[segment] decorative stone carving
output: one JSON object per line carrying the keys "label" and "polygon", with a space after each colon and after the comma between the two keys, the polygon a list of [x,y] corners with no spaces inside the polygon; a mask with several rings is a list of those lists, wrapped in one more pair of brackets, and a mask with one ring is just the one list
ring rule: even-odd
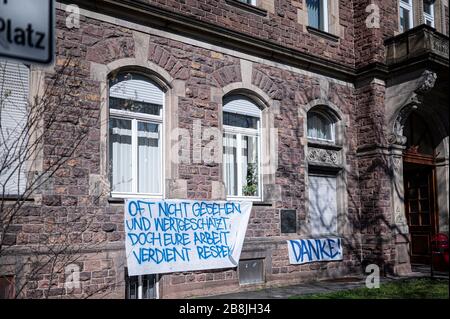
{"label": "decorative stone carving", "polygon": [[437,73],[427,70],[425,70],[422,74],[420,79],[419,84],[415,92],[419,94],[423,94],[429,92],[435,85],[437,77]]}
{"label": "decorative stone carving", "polygon": [[341,161],[339,151],[325,149],[315,148],[309,147],[308,152],[308,161],[311,162],[324,164],[335,165],[340,165]]}
{"label": "decorative stone carving", "polygon": [[399,173],[401,166],[402,158],[398,157],[394,157],[392,160],[393,167],[397,173],[398,171]]}
{"label": "decorative stone carving", "polygon": [[449,44],[448,40],[443,39],[434,36],[432,39],[432,48],[433,52],[434,52],[445,57],[448,57],[449,53]]}
{"label": "decorative stone carving", "polygon": [[407,138],[404,136],[392,133],[388,137],[388,143],[392,145],[405,145],[407,141]]}
{"label": "decorative stone carving", "polygon": [[[406,145],[407,139],[403,134],[403,129],[407,119],[413,110],[416,110],[420,101],[412,101],[401,109],[394,124],[393,133],[390,134],[387,139],[388,143],[392,145]],[[419,95],[413,92],[413,97],[417,97]]]}
{"label": "decorative stone carving", "polygon": [[415,110],[422,106],[423,99],[423,95],[433,89],[435,85],[437,78],[437,73],[427,70],[425,70],[422,74],[417,82],[417,86],[416,87],[400,111],[394,124],[393,131],[388,137],[388,143],[392,145],[394,144],[399,145],[406,145],[406,137],[403,136],[403,129],[407,119],[413,110]]}
{"label": "decorative stone carving", "polygon": [[396,206],[395,211],[395,215],[394,215],[396,227],[397,229],[394,231],[401,234],[405,234],[409,233],[408,225],[404,211],[398,206]]}

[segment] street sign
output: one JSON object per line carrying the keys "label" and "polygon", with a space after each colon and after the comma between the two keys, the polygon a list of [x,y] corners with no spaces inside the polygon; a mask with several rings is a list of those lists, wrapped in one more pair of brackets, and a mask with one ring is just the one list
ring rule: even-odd
{"label": "street sign", "polygon": [[5,58],[17,60],[29,64],[49,64],[53,62],[54,52],[54,20],[55,12],[53,0],[0,0],[0,58]]}

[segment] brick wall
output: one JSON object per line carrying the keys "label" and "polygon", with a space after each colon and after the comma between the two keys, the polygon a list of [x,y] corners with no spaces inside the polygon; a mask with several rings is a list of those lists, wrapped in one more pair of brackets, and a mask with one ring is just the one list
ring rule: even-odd
{"label": "brick wall", "polygon": [[[256,59],[252,63],[251,84],[280,105],[272,124],[278,131],[278,164],[273,183],[281,188],[281,197],[268,205],[255,205],[250,216],[243,253],[249,256],[261,250],[265,263],[266,286],[286,284],[359,272],[361,257],[389,268],[394,258],[390,227],[392,223],[390,184],[391,172],[385,155],[372,151],[380,146],[386,146],[384,121],[385,85],[381,82],[358,83],[357,88],[331,79]],[[124,298],[124,249],[123,204],[111,201],[106,187],[101,186],[107,179],[102,169],[104,153],[100,109],[105,95],[101,84],[107,80],[92,77],[92,69],[125,58],[134,59],[142,48],[137,45],[134,30],[86,17],[81,18],[80,29],[66,29],[64,12],[57,11],[57,57],[54,70],[46,70],[46,84],[51,85],[59,72],[64,74],[50,93],[58,106],[57,113],[46,115],[46,121],[55,121],[45,133],[43,169],[53,164],[65,150],[72,148],[81,127],[85,138],[76,151],[33,196],[34,201],[27,202],[4,237],[16,252],[1,261],[3,269],[18,274],[25,274],[27,269],[17,271],[17,265],[24,264],[26,256],[37,262],[33,274],[21,278],[27,282],[22,296],[35,298],[65,296],[103,295]],[[308,103],[318,99],[326,100],[337,107],[343,115],[344,128],[345,184],[347,201],[345,214],[350,230],[344,233],[345,255],[343,262],[315,263],[299,266],[289,265],[285,238],[280,231],[280,208],[296,209],[299,226],[307,222],[305,177],[307,173],[304,128],[307,119],[302,115]],[[298,21],[297,9],[304,7],[304,1],[274,1],[274,11],[269,11],[266,18],[228,5],[223,1],[204,2],[193,0],[182,1],[150,2],[161,7],[312,54],[322,56],[349,66],[364,67],[371,63],[384,61],[383,41],[397,30],[397,1],[375,1],[381,9],[381,29],[371,29],[366,26],[366,7],[371,1],[340,1],[340,24],[344,29],[344,37],[336,43],[308,33]],[[177,102],[177,126],[188,130],[192,137],[196,120],[204,127],[220,127],[220,105],[212,94],[213,89],[221,89],[230,84],[242,82],[241,58],[236,54],[198,46],[153,34],[145,34],[149,40],[148,52],[143,52],[147,59],[185,87]],[[163,297],[184,297],[239,290],[238,273],[230,269],[161,275]],[[177,178],[186,182],[186,196],[190,199],[209,199],[213,197],[213,183],[222,182],[220,164],[182,162],[176,166]],[[63,249],[74,248],[70,253],[59,254],[56,265],[73,264],[81,270],[81,287],[71,290],[64,286],[67,276],[62,269],[50,269],[44,258],[56,253],[46,251],[50,243]],[[199,152],[191,142],[190,155]],[[306,235],[300,229],[294,238]]]}
{"label": "brick wall", "polygon": [[357,114],[356,121],[358,129],[358,171],[359,175],[360,209],[360,228],[362,240],[362,251],[364,259],[367,263],[376,263],[385,270],[390,271],[393,254],[394,249],[391,230],[393,226],[393,220],[391,192],[391,182],[393,174],[388,155],[382,151],[387,146],[386,139],[386,128],[384,124],[385,100],[385,86],[383,82],[372,81],[363,85],[357,89]]}
{"label": "brick wall", "polygon": [[[354,1],[355,45],[355,67],[360,68],[375,62],[384,63],[384,46],[383,41],[387,38],[395,35],[395,32],[398,31],[398,25],[397,0],[377,1],[362,0],[360,1]],[[369,14],[365,9],[371,4],[376,5],[379,9],[379,28],[368,27],[367,23]]]}
{"label": "brick wall", "polygon": [[[185,15],[203,21],[212,23],[225,28],[244,33],[253,37],[266,40],[307,53],[319,55],[330,60],[353,66],[353,26],[352,3],[348,1],[339,1],[340,24],[344,31],[338,43],[331,41],[319,36],[308,33],[305,27],[305,22],[298,19],[298,9],[305,10],[305,0],[292,1],[280,0],[265,1],[274,4],[274,11],[268,9],[267,16],[261,16],[232,5],[223,0],[201,1],[195,0],[179,1],[175,0],[165,1],[139,0],[143,2],[148,3],[167,10]],[[267,7],[260,4],[259,7]]]}
{"label": "brick wall", "polygon": [[[99,118],[102,97],[101,82],[93,79],[90,74],[92,63],[104,65],[122,58],[135,57],[136,44],[131,30],[82,16],[81,29],[66,29],[64,13],[57,11],[57,58],[54,72],[46,73],[47,83],[52,83],[52,79],[71,57],[64,71],[70,91],[58,106],[56,121],[49,129],[44,148],[44,166],[58,158],[54,145],[58,145],[57,150],[68,148],[74,143],[72,129],[81,125],[85,130],[86,137],[76,151],[35,195],[35,201],[27,204],[8,235],[16,250],[28,247],[45,249],[50,243],[59,244],[61,248],[79,248],[67,254],[66,263],[77,264],[81,272],[81,287],[71,291],[64,286],[65,277],[64,270],[53,271],[46,265],[27,278],[28,283],[23,292],[26,297],[86,296],[92,294],[99,296],[124,297],[123,205],[108,202],[109,193],[95,193],[95,182],[101,174],[101,125]],[[348,193],[353,197],[348,206],[348,213],[353,224],[357,221],[357,176],[352,172],[356,171],[356,129],[351,124],[355,119],[354,91],[351,87],[330,81],[327,92],[323,93],[319,79],[311,75],[305,75],[261,63],[253,63],[252,83],[281,105],[273,124],[279,133],[279,164],[274,183],[281,186],[281,199],[268,207],[256,206],[252,209],[244,250],[264,249],[269,266],[266,275],[267,286],[353,272],[359,261],[355,250],[357,238],[348,237],[345,261],[297,266],[289,265],[285,239],[280,232],[279,208],[292,208],[297,210],[300,223],[305,222],[305,162],[303,144],[303,129],[306,119],[299,116],[299,109],[314,99],[325,98],[338,107],[350,122],[346,126],[346,160],[348,164]],[[151,35],[148,56],[151,61],[185,84],[185,96],[178,99],[178,126],[193,132],[193,120],[200,120],[203,126],[219,127],[219,105],[211,98],[211,87],[221,88],[231,83],[242,81],[239,58],[218,52]],[[239,288],[236,270],[217,270],[205,272],[193,272],[161,276],[165,297],[178,297],[235,290]],[[187,196],[191,199],[211,199],[213,181],[221,181],[219,164],[183,163],[178,165],[179,178],[187,181]],[[18,261],[9,259],[4,269],[14,267]],[[64,89],[56,86],[53,93],[56,97]]]}

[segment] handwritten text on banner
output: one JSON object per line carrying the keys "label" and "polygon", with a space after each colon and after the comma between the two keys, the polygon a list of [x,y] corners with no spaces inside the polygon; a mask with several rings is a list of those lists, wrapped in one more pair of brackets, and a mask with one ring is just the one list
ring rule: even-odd
{"label": "handwritten text on banner", "polygon": [[165,201],[138,199],[127,199],[125,203],[125,225],[127,262],[129,275],[138,275],[237,267],[252,206],[252,202],[212,201],[170,200]]}
{"label": "handwritten text on banner", "polygon": [[343,255],[341,243],[341,238],[321,238],[319,239],[308,239],[288,240],[288,248],[290,263],[293,264],[300,264],[319,261],[334,261],[343,259]]}

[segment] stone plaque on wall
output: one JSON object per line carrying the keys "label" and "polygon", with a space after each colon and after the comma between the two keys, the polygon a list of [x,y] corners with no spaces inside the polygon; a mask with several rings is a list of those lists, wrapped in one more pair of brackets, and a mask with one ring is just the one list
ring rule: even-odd
{"label": "stone plaque on wall", "polygon": [[280,214],[281,218],[281,232],[284,233],[296,233],[297,231],[297,225],[296,210],[283,209]]}
{"label": "stone plaque on wall", "polygon": [[312,163],[323,164],[327,165],[338,166],[342,164],[341,156],[339,151],[333,150],[323,149],[319,148],[309,147],[307,157],[309,162]]}

